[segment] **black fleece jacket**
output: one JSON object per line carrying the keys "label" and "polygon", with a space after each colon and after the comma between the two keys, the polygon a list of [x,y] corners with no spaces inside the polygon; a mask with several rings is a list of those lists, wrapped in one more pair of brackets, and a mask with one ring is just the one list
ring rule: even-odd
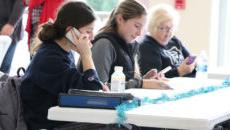
{"label": "black fleece jacket", "polygon": [[[162,46],[153,38],[147,35],[145,35],[143,39],[140,41],[139,54],[139,62],[141,73],[144,74],[149,71],[149,70],[154,68],[158,70],[159,71],[167,67],[167,66],[171,66],[173,68],[172,69],[164,75],[169,78],[180,76],[179,75],[177,69],[177,67],[181,64],[184,59],[190,55],[190,53],[189,52],[181,42],[180,40],[175,37],[175,36],[171,38],[169,42],[166,46]],[[188,77],[194,77],[195,75],[195,71],[194,71],[191,73],[184,76]]]}

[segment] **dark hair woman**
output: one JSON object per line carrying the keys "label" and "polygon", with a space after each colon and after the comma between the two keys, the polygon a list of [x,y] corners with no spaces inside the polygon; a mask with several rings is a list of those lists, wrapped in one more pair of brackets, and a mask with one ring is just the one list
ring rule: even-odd
{"label": "dark hair woman", "polygon": [[[90,49],[91,45],[90,41],[92,41],[95,16],[91,8],[84,3],[80,2],[70,2],[63,5],[58,12],[56,21],[53,23],[48,23],[44,25],[40,33],[39,32],[39,37],[42,43],[36,54],[33,58],[23,78],[21,89],[21,94],[23,110],[23,115],[27,125],[30,130],[39,129],[52,129],[55,127],[65,124],[64,122],[49,121],[47,118],[48,109],[53,106],[58,105],[58,97],[59,93],[66,93],[71,88],[81,89],[96,90],[102,89],[102,86],[99,81],[94,65],[92,58],[91,50]],[[83,73],[81,73],[76,69],[74,59],[71,50],[75,51],[79,53],[81,57],[83,65]],[[72,28],[78,29],[81,34],[77,36],[73,34],[74,43],[70,42],[65,36],[67,32],[72,30]]]}

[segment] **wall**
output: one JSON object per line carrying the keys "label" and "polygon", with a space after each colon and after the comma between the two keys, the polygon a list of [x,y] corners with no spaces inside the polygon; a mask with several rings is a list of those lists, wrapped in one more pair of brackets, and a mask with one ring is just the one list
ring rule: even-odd
{"label": "wall", "polygon": [[[178,10],[181,16],[181,20],[177,30],[176,34],[189,49],[192,53],[197,54],[202,50],[205,50],[209,55],[210,41],[210,34],[211,18],[211,14],[212,0],[185,0],[186,4],[186,6],[184,10]],[[165,3],[170,4],[174,7],[174,0],[151,0],[151,5],[154,5],[160,3]]]}

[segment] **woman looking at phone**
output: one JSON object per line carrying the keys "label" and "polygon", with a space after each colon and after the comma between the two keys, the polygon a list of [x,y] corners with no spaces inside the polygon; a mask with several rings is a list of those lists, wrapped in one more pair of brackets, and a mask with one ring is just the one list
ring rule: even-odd
{"label": "woman looking at phone", "polygon": [[169,78],[182,76],[191,77],[195,77],[195,70],[196,62],[194,57],[189,58],[190,54],[186,47],[182,43],[174,34],[176,28],[179,22],[179,14],[174,8],[169,5],[164,4],[160,4],[153,7],[149,13],[149,17],[147,23],[147,30],[148,32],[141,41],[139,51],[140,53],[139,62],[141,73],[144,74],[153,68],[156,68],[159,72],[170,65],[172,69],[165,73],[165,76]]}
{"label": "woman looking at phone", "polygon": [[[94,65],[90,48],[93,35],[95,16],[91,8],[84,3],[80,2],[70,2],[65,4],[64,4],[58,12],[56,21],[53,23],[48,23],[44,25],[40,33],[39,32],[39,37],[42,42],[41,46],[32,60],[23,78],[21,89],[21,95],[23,110],[23,114],[25,121],[27,125],[29,130],[46,129],[52,129],[59,126],[66,124],[62,122],[51,121],[47,119],[47,114],[50,107],[58,105],[58,97],[59,93],[66,93],[71,88],[93,90],[97,90],[102,89],[103,86],[100,83]],[[76,69],[74,59],[71,50],[73,50],[79,53],[81,57],[83,65],[83,73],[80,73],[78,69]],[[67,32],[72,31],[72,27],[78,29],[81,34],[77,36],[72,32],[72,38],[74,43],[70,42],[65,36]]]}
{"label": "woman looking at phone", "polygon": [[99,30],[99,34],[95,37],[93,46],[92,51],[93,55],[93,59],[98,73],[100,78],[104,82],[111,82],[111,76],[114,71],[115,66],[123,66],[123,71],[126,77],[127,85],[126,83],[126,88],[142,88],[163,89],[170,89],[167,83],[162,80],[150,79],[151,78],[145,79],[141,79],[138,72],[139,72],[135,58],[137,54],[138,47],[138,43],[135,41],[137,37],[141,35],[144,26],[146,22],[146,13],[147,15],[145,8],[141,4],[134,0],[124,0],[113,10],[105,26]]}

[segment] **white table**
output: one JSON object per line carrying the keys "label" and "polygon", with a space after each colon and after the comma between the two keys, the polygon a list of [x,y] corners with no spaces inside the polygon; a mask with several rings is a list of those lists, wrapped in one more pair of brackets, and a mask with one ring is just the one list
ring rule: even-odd
{"label": "white table", "polygon": [[219,79],[223,79],[227,77],[230,77],[230,69],[229,71],[228,67],[222,67],[218,68],[210,68],[208,73],[208,77],[211,78]]}
{"label": "white table", "polygon": [[[160,104],[150,104],[142,106],[126,112],[127,119],[125,123],[134,124],[140,126],[152,127],[169,128],[179,129],[200,130],[210,130],[217,124],[230,119],[230,101],[229,103],[230,95],[230,88],[225,88],[220,90],[219,90],[205,94],[197,95],[190,98],[185,98],[180,100],[168,102]],[[53,107],[49,109],[48,115],[48,119],[52,120],[67,121],[85,122],[92,123],[100,123],[105,124],[116,123],[116,118],[117,118],[115,110],[96,109],[76,108],[69,108]],[[179,93],[188,89],[190,84],[196,86],[196,82],[191,82],[189,78],[190,83],[185,89],[182,89],[179,85],[173,90],[157,90],[135,89],[131,89],[126,92],[130,92],[139,97],[146,96],[153,98],[157,97],[163,93],[172,94]],[[186,79],[184,83],[189,81]],[[209,83],[214,84],[214,81]],[[174,81],[172,84],[176,85]]]}

